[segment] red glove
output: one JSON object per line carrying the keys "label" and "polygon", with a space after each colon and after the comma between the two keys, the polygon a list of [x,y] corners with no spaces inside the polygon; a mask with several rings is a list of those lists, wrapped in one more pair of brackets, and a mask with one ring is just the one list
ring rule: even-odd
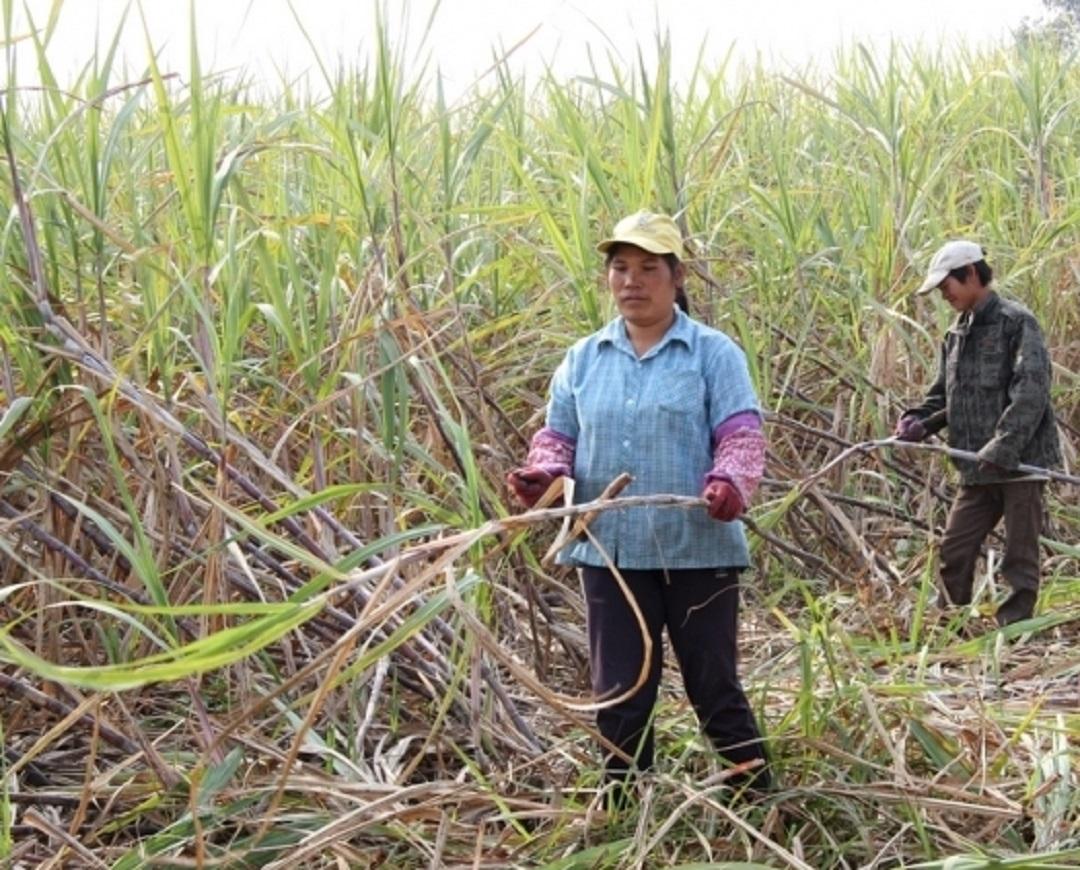
{"label": "red glove", "polygon": [[506,481],[516,498],[523,506],[531,508],[549,487],[554,479],[554,475],[544,469],[534,466],[526,466],[509,472],[506,477]]}
{"label": "red glove", "polygon": [[920,418],[912,414],[908,414],[901,417],[897,423],[894,431],[894,435],[898,440],[910,442],[920,442],[924,440],[927,435],[925,426]]}
{"label": "red glove", "polygon": [[727,481],[712,481],[705,488],[701,496],[707,501],[707,510],[710,517],[714,519],[727,522],[735,519],[745,511],[742,499],[735,487]]}

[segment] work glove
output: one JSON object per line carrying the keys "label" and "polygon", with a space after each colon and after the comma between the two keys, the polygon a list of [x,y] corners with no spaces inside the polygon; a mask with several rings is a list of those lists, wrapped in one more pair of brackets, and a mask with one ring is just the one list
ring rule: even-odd
{"label": "work glove", "polygon": [[921,442],[926,438],[927,434],[925,426],[920,418],[912,414],[908,414],[901,417],[897,423],[894,432],[894,436],[899,440],[909,442]]}
{"label": "work glove", "polygon": [[716,520],[727,522],[734,520],[744,512],[744,506],[741,497],[735,487],[729,481],[712,481],[705,488],[702,494],[707,503],[707,510],[710,517]]}
{"label": "work glove", "polygon": [[506,477],[506,481],[518,502],[527,508],[531,508],[546,491],[556,476],[538,466],[526,466],[510,471]]}

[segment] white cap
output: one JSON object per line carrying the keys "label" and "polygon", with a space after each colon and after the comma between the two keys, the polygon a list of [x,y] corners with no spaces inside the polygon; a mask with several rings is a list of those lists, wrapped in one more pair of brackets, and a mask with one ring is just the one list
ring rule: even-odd
{"label": "white cap", "polygon": [[916,293],[922,295],[930,292],[940,284],[952,270],[978,262],[984,258],[983,249],[976,243],[965,240],[954,240],[946,243],[935,253],[930,263],[928,275]]}

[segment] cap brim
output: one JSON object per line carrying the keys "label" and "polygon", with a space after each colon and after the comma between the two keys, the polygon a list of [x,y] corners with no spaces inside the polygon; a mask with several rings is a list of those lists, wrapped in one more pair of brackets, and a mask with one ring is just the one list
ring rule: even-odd
{"label": "cap brim", "polygon": [[627,244],[635,246],[654,254],[660,255],[674,253],[681,258],[681,251],[672,250],[668,247],[657,243],[652,238],[640,237],[631,232],[623,236],[604,240],[596,245],[596,250],[601,253],[606,253],[613,247],[620,244]]}
{"label": "cap brim", "polygon": [[949,274],[948,270],[937,270],[929,273],[923,284],[915,291],[917,295],[925,295],[933,291],[945,278]]}

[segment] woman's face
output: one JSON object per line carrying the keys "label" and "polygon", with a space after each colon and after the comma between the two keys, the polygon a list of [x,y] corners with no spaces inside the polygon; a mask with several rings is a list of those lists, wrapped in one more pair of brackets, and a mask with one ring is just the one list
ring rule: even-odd
{"label": "woman's face", "polygon": [[663,255],[654,254],[629,244],[622,244],[615,248],[607,269],[608,284],[613,294],[619,311],[626,321],[636,326],[646,327],[668,322],[674,317],[673,309],[676,297],[676,281],[681,278],[682,264],[673,272]]}

